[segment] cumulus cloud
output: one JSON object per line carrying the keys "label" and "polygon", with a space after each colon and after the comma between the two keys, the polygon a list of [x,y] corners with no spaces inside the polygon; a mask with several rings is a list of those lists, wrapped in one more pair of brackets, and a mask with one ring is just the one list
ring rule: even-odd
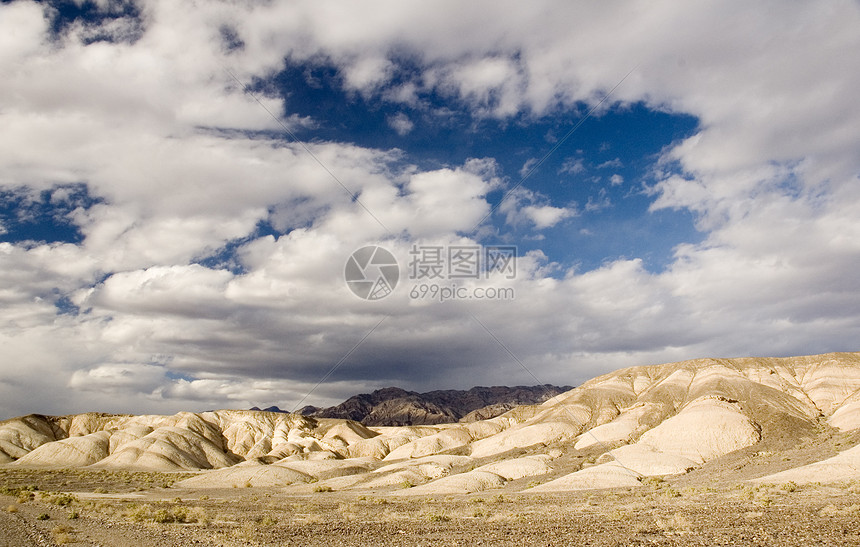
{"label": "cumulus cloud", "polygon": [[572,174],[578,174],[584,172],[586,169],[584,165],[584,160],[581,158],[567,158],[560,169],[559,174],[565,173]]}
{"label": "cumulus cloud", "polygon": [[499,207],[499,211],[505,215],[507,223],[513,226],[528,224],[539,230],[554,226],[564,219],[577,215],[576,207],[559,207],[548,204],[548,197],[520,186],[508,193]]}
{"label": "cumulus cloud", "polygon": [[607,193],[603,188],[599,191],[597,196],[590,196],[585,206],[585,210],[589,212],[596,212],[608,208],[612,206],[612,202]]}
{"label": "cumulus cloud", "polygon": [[563,219],[573,215],[574,213],[572,209],[549,206],[534,206],[530,205],[523,208],[523,214],[534,224],[537,229],[542,229],[554,226]]}
{"label": "cumulus cloud", "polygon": [[414,127],[414,124],[406,114],[402,113],[398,113],[388,119],[388,125],[398,133],[396,134],[403,136],[411,132]]}
{"label": "cumulus cloud", "polygon": [[[161,411],[298,402],[334,364],[341,364],[308,403],[330,403],[359,391],[392,384],[418,388],[544,382],[575,383],[613,367],[711,355],[786,354],[855,349],[860,297],[860,225],[857,221],[860,123],[855,94],[860,82],[859,6],[851,2],[809,5],[654,2],[644,11],[627,4],[530,2],[513,9],[493,3],[348,5],[315,1],[290,3],[140,2],[142,18],[72,26],[55,36],[44,4],[22,0],[0,5],[0,186],[48,192],[83,238],[80,243],[0,243],[0,417],[29,412]],[[637,67],[603,107],[634,102],[699,118],[696,134],[663,150],[645,193],[654,216],[669,208],[693,212],[703,241],[676,247],[673,262],[660,272],[649,271],[641,257],[617,258],[590,271],[564,270],[537,253],[519,257],[517,277],[468,280],[463,286],[504,286],[516,290],[513,301],[432,302],[411,300],[405,290],[377,303],[361,302],[342,282],[345,257],[362,245],[381,241],[406,265],[411,243],[477,245],[470,232],[491,210],[489,195],[503,186],[488,159],[422,169],[397,152],[315,139],[304,148],[279,137],[280,123],[313,126],[314,120],[297,116],[290,99],[261,86],[253,98],[238,82],[266,81],[285,61],[322,62],[337,69],[346,89],[369,100],[420,106],[431,97],[444,97],[477,119],[530,120],[595,104],[633,67]],[[521,187],[498,210],[508,225],[546,229],[576,215],[576,209]],[[220,270],[197,263],[230,250],[238,267]],[[96,203],[76,203],[64,188],[83,183]],[[397,133],[413,131],[410,119],[396,115],[388,121]],[[573,159],[564,172],[578,174],[584,165]],[[345,361],[340,361],[372,328],[373,332]],[[527,371],[493,339],[503,340]],[[406,76],[397,64],[404,58],[413,66]],[[261,226],[275,226],[279,234],[260,233]],[[592,211],[607,201],[596,195]]]}
{"label": "cumulus cloud", "polygon": [[615,159],[605,161],[597,166],[599,169],[612,168],[619,168],[623,167],[623,162],[618,158],[613,158]]}

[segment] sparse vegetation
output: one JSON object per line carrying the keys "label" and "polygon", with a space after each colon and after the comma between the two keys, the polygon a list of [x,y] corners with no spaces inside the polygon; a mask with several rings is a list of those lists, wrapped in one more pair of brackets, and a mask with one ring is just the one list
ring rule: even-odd
{"label": "sparse vegetation", "polygon": [[74,495],[66,493],[43,493],[41,497],[42,500],[48,503],[61,506],[69,506],[78,501],[78,500]]}
{"label": "sparse vegetation", "polygon": [[663,477],[659,476],[647,476],[642,478],[640,482],[645,485],[650,486],[658,487],[664,485],[665,485],[665,481]]}
{"label": "sparse vegetation", "polygon": [[278,524],[278,519],[272,515],[266,514],[256,519],[257,524],[264,526],[273,526]]}
{"label": "sparse vegetation", "polygon": [[796,491],[798,487],[797,484],[792,481],[787,482],[781,485],[782,490],[786,491],[787,492],[792,492]]}
{"label": "sparse vegetation", "polygon": [[427,520],[430,522],[447,522],[451,520],[451,517],[449,516],[443,511],[438,513],[431,513],[427,515]]}
{"label": "sparse vegetation", "polygon": [[684,533],[692,531],[692,525],[689,519],[684,514],[677,512],[668,519],[655,519],[656,527],[666,533]]}
{"label": "sparse vegetation", "polygon": [[52,537],[55,543],[60,544],[66,544],[71,543],[75,540],[73,535],[74,531],[72,528],[65,526],[55,526],[51,531]]}
{"label": "sparse vegetation", "polygon": [[209,522],[208,516],[203,508],[196,507],[190,508],[185,506],[169,507],[154,507],[149,504],[137,505],[131,504],[127,508],[123,515],[127,519],[133,522],[153,522],[161,524],[176,523],[182,524],[195,523],[205,524]]}
{"label": "sparse vegetation", "polygon": [[[478,535],[492,529],[518,530],[511,543],[535,533],[532,523],[579,522],[576,528],[550,526],[554,529],[573,530],[562,539],[572,543],[586,533],[597,534],[600,542],[625,544],[625,538],[646,535],[645,542],[658,538],[694,534],[705,542],[720,543],[706,531],[715,522],[726,523],[723,508],[736,509],[730,526],[756,531],[771,525],[772,512],[764,509],[794,492],[797,484],[762,484],[740,483],[732,489],[724,485],[692,486],[682,478],[668,482],[658,477],[642,478],[643,487],[609,491],[597,491],[558,495],[510,494],[508,490],[468,497],[449,496],[387,497],[385,492],[372,496],[337,492],[327,496],[291,498],[274,491],[239,489],[216,495],[174,494],[156,491],[146,494],[146,503],[118,497],[79,499],[67,492],[18,489],[27,482],[11,483],[11,493],[35,494],[35,506],[63,508],[62,519],[59,513],[45,512],[56,525],[50,535],[54,544],[63,545],[83,540],[69,525],[86,516],[87,527],[99,522],[129,523],[158,526],[167,537],[186,539],[197,527],[215,520],[218,526],[206,527],[213,540],[224,544],[281,545],[293,532],[316,533],[316,528],[361,521],[359,536],[369,541],[369,532],[393,523],[414,541],[416,531],[431,527],[442,535],[448,530],[468,530]],[[847,498],[809,508],[807,513],[830,522],[840,530],[860,514],[860,493],[852,493],[853,482],[845,484],[841,495]],[[697,510],[705,503],[719,503],[722,511],[703,514]],[[26,518],[34,519],[39,511],[18,511]],[[749,503],[726,503],[722,496],[730,500],[749,499]],[[77,490],[74,477],[69,484],[66,490]],[[794,507],[795,497],[790,504],[781,504],[781,509]],[[804,487],[804,492],[815,491],[815,485]],[[181,528],[183,536],[170,536]],[[711,491],[715,495],[705,497],[700,494]],[[343,545],[356,545],[352,538]],[[806,497],[797,497],[801,504]]]}

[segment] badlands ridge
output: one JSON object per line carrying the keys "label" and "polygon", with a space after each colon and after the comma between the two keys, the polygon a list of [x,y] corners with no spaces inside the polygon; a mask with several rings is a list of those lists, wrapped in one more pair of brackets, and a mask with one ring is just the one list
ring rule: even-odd
{"label": "badlands ridge", "polygon": [[[391,491],[392,495],[453,494],[504,488],[508,491],[551,492],[600,488],[639,486],[647,476],[679,475],[716,467],[738,454],[776,454],[815,442],[824,432],[860,429],[860,352],[785,358],[706,359],[623,369],[591,380],[540,405],[520,406],[494,418],[480,421],[426,426],[369,427],[355,421],[259,411],[182,412],[173,416],[84,414],[54,417],[31,415],[0,422],[0,463],[5,467],[45,467],[200,472],[176,485],[191,488],[266,486],[286,488],[297,493],[325,490],[350,491]],[[779,471],[747,478],[762,482],[837,482],[860,478],[860,445],[818,458],[780,461]]]}

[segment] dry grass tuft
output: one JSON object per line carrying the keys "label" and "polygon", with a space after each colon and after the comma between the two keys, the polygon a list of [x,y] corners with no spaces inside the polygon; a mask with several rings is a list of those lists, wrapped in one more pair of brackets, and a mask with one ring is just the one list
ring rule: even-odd
{"label": "dry grass tuft", "polygon": [[52,537],[55,543],[60,544],[64,544],[73,543],[75,540],[74,535],[74,531],[72,528],[65,526],[55,526],[51,531]]}

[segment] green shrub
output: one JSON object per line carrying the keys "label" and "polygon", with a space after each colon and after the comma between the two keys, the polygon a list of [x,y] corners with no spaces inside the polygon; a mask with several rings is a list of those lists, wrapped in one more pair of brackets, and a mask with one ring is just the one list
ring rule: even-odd
{"label": "green shrub", "polygon": [[165,509],[158,509],[152,514],[151,518],[154,522],[159,523],[170,523],[175,521],[175,516]]}
{"label": "green shrub", "polygon": [[53,504],[66,507],[69,506],[78,501],[74,495],[65,493],[58,493],[53,495],[49,495],[46,499],[47,502]]}
{"label": "green shrub", "polygon": [[443,512],[439,513],[435,513],[429,514],[427,518],[429,522],[447,522],[451,520],[450,516],[449,516]]}

